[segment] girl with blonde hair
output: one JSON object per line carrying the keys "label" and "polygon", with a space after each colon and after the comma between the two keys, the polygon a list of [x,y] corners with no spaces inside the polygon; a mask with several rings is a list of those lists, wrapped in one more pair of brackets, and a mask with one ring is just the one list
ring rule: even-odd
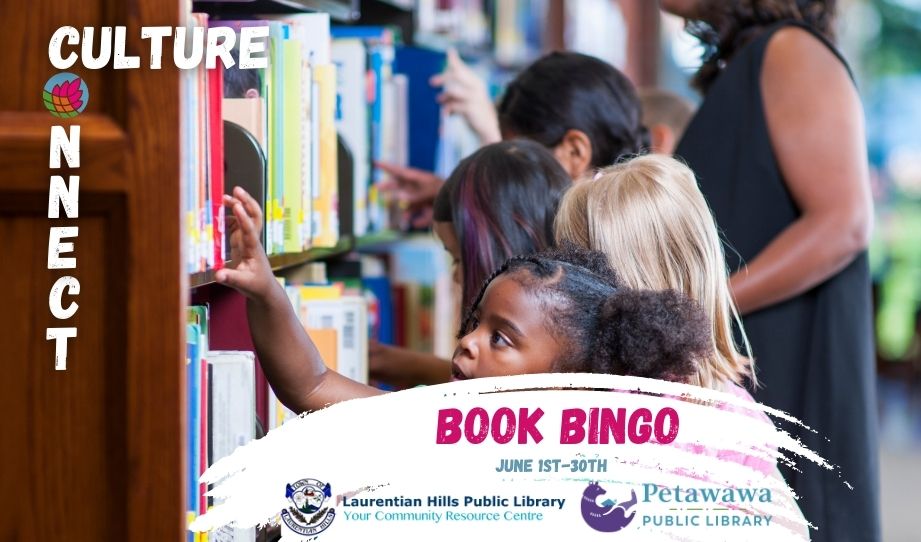
{"label": "girl with blonde hair", "polygon": [[[580,181],[563,197],[555,223],[555,235],[558,243],[566,241],[605,253],[626,286],[638,289],[661,290],[674,289],[697,301],[708,316],[712,326],[712,349],[708,359],[701,363],[690,382],[703,387],[724,390],[743,385],[744,378],[756,383],[752,360],[739,350],[733,337],[733,320],[742,329],[739,317],[730,294],[728,276],[722,247],[714,220],[690,169],[676,160],[662,155],[649,155],[634,158],[600,170],[593,180]],[[740,336],[747,349],[744,330]]]}

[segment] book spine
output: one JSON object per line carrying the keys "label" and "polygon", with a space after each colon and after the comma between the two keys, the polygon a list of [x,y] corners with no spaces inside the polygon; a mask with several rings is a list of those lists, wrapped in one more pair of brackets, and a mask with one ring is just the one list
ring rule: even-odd
{"label": "book spine", "polygon": [[336,67],[330,63],[314,67],[314,76],[318,86],[319,142],[320,188],[319,198],[315,198],[315,208],[320,214],[319,232],[315,245],[323,247],[334,247],[338,241],[338,171],[337,140],[335,124],[336,78]]}
{"label": "book spine", "polygon": [[212,249],[213,269],[219,269],[223,267],[225,258],[224,245],[224,207],[222,199],[224,192],[224,148],[222,107],[223,103],[223,76],[222,63],[218,63],[214,69],[208,70],[209,95],[208,101],[210,152],[210,215],[212,226]]}

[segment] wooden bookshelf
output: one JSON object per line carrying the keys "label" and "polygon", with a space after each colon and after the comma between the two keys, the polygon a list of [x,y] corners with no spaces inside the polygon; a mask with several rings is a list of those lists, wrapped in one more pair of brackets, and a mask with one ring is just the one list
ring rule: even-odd
{"label": "wooden bookshelf", "polygon": [[[0,278],[4,290],[0,320],[0,350],[4,357],[4,374],[0,382],[0,400],[7,415],[0,421],[2,477],[0,495],[0,539],[98,541],[118,538],[154,542],[185,540],[184,497],[184,298],[189,294],[181,288],[180,238],[179,71],[165,61],[162,69],[86,70],[80,63],[67,70],[83,78],[90,93],[86,112],[67,121],[53,117],[44,109],[40,93],[49,77],[59,72],[48,61],[48,41],[58,27],[127,25],[126,49],[130,55],[149,50],[138,32],[141,26],[179,26],[180,3],[175,0],[35,0],[28,3],[0,2],[0,18],[6,25],[0,36],[0,61],[11,79],[0,87],[0,227],[6,244]],[[80,125],[81,161],[78,169],[49,170],[50,129],[54,126]],[[79,175],[79,218],[48,219],[49,175]],[[51,226],[78,226],[75,244],[76,270],[47,270],[49,231]],[[77,314],[65,321],[55,319],[49,311],[49,291],[54,281],[68,274],[80,280]],[[67,371],[55,371],[55,343],[46,339],[46,327],[77,327],[77,337],[69,341]]]}
{"label": "wooden bookshelf", "polygon": [[[166,61],[161,70],[86,70],[79,64],[68,70],[84,78],[90,93],[88,112],[66,122],[52,117],[43,109],[40,91],[54,72],[47,59],[48,39],[60,26],[128,26],[126,53],[144,58],[149,47],[137,30],[144,26],[176,27],[189,4],[180,0],[35,0],[27,4],[0,1],[0,20],[8,24],[0,37],[0,65],[10,67],[11,82],[0,86],[0,230],[7,242],[4,265],[0,266],[4,310],[0,310],[0,351],[5,355],[4,378],[0,380],[0,401],[7,413],[0,425],[5,444],[0,455],[5,470],[0,489],[0,538],[10,541],[65,538],[79,542],[125,538],[138,542],[186,541],[187,432],[185,310],[191,296],[227,305],[215,311],[233,317],[236,327],[224,326],[225,341],[212,343],[224,349],[251,349],[245,329],[243,297],[213,284],[213,272],[189,274],[182,258],[180,163],[180,73]],[[194,1],[195,10],[227,16],[323,10],[339,21],[354,21],[359,0],[265,0],[210,2]],[[342,256],[352,251],[383,251],[402,238],[394,231],[359,237],[345,236],[334,248],[271,256],[271,268],[280,271],[311,261]],[[80,175],[80,216],[74,219],[48,220],[49,174]],[[81,164],[78,170],[47,168],[51,125],[81,125]],[[79,226],[75,249],[78,266],[72,273],[46,269],[49,226]],[[412,0],[365,0],[369,17],[362,24],[399,24],[408,43],[412,43]],[[67,273],[80,279],[77,316],[65,324],[50,315],[47,296],[53,282]],[[70,343],[67,372],[54,371],[54,343],[45,339],[46,327],[77,326],[79,336]]]}
{"label": "wooden bookshelf", "polygon": [[[269,262],[272,270],[278,272],[301,264],[346,254],[355,247],[355,241],[349,237],[340,239],[335,247],[315,248],[296,253],[288,253],[269,256]],[[209,270],[191,274],[189,278],[189,287],[195,288],[215,283],[215,270]]]}
{"label": "wooden bookshelf", "polygon": [[193,4],[193,11],[207,13],[217,16],[247,16],[255,14],[269,14],[311,12],[327,12],[333,20],[341,22],[350,22],[358,20],[360,16],[359,0],[232,0],[228,1],[216,0],[195,0]]}
{"label": "wooden bookshelf", "polygon": [[358,237],[356,240],[354,249],[368,249],[386,246],[399,241],[405,238],[405,234],[398,231],[388,230],[390,231],[379,232]]}
{"label": "wooden bookshelf", "polygon": [[[310,262],[341,256],[356,250],[369,250],[384,248],[405,238],[401,232],[393,231],[385,231],[355,238],[347,236],[340,239],[335,247],[315,248],[296,253],[288,253],[269,256],[269,262],[273,271],[277,272]],[[215,283],[214,270],[202,271],[189,275],[189,285],[192,289]]]}

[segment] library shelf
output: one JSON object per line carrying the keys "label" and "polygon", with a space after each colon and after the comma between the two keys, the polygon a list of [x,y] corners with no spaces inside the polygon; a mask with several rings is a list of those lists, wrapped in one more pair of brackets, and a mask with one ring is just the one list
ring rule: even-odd
{"label": "library shelf", "polygon": [[386,4],[404,11],[411,11],[414,6],[413,0],[376,0],[382,4]]}
{"label": "library shelf", "polygon": [[333,20],[344,22],[356,21],[360,18],[359,0],[197,0],[193,1],[193,11],[206,13],[215,17],[260,14],[270,14],[312,12],[321,12],[328,13]]}
{"label": "library shelf", "polygon": [[398,231],[388,230],[387,231],[377,232],[360,236],[356,238],[354,248],[359,250],[372,248],[389,245],[400,241],[406,238],[406,234]]}
{"label": "library shelf", "polygon": [[[275,254],[268,257],[270,265],[273,271],[279,271],[305,263],[345,254],[352,250],[355,245],[353,238],[347,237],[340,239],[338,243],[332,247],[313,248],[296,253]],[[215,283],[215,269],[190,274],[189,283],[190,288],[197,288]]]}
{"label": "library shelf", "polygon": [[[268,257],[271,268],[276,272],[309,262],[331,258],[343,255],[356,250],[373,250],[377,248],[383,248],[405,239],[405,234],[397,231],[390,230],[357,237],[346,236],[341,238],[334,247],[313,248],[297,253],[274,254]],[[189,274],[189,287],[193,289],[212,284],[216,282],[214,274],[214,269]]]}

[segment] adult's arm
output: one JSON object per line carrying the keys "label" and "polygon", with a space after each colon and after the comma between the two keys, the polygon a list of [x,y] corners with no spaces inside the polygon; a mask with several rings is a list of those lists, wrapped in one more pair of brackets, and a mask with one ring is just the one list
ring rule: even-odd
{"label": "adult's arm", "polygon": [[485,83],[476,72],[463,62],[456,50],[450,49],[447,54],[447,64],[444,72],[433,77],[430,82],[434,86],[442,87],[442,92],[438,97],[439,102],[448,114],[461,114],[471,128],[477,135],[482,146],[501,141],[501,134],[496,109],[490,97]]}
{"label": "adult's arm", "polygon": [[792,27],[777,31],[768,45],[761,75],[761,87],[769,134],[776,158],[790,193],[802,215],[768,244],[746,267],[731,277],[732,291],[741,313],[749,313],[794,297],[825,281],[848,265],[868,244],[872,226],[872,203],[866,154],[862,108],[855,88],[843,64],[822,42],[804,29]]}

